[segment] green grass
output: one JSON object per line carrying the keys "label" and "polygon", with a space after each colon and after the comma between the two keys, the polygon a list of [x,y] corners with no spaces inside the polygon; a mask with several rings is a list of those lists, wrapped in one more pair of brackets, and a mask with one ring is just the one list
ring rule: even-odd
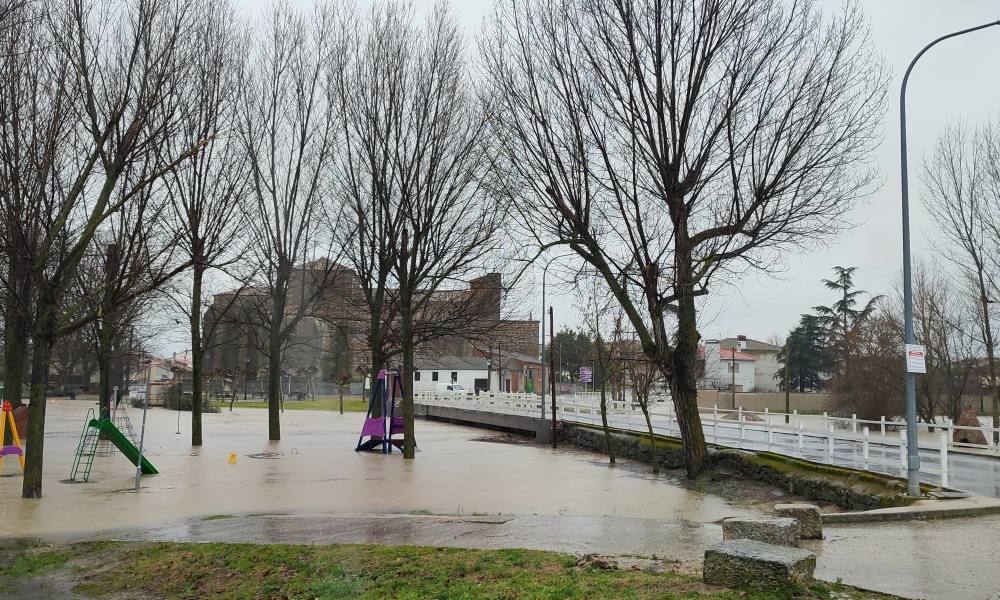
{"label": "green grass", "polygon": [[[314,400],[284,400],[284,410],[312,410],[339,411],[339,396],[319,396]],[[344,412],[367,412],[368,406],[368,400],[355,396],[344,396]],[[267,402],[244,402],[239,400],[235,403],[234,408],[268,408]]]}
{"label": "green grass", "polygon": [[675,573],[632,570],[602,570],[577,566],[574,555],[516,549],[478,550],[393,546],[333,545],[328,546],[171,543],[102,543],[43,548],[20,547],[18,554],[32,556],[12,564],[21,566],[14,577],[30,577],[69,563],[76,593],[92,596],[156,597],[169,600],[196,598],[240,599],[249,598],[324,599],[360,598],[521,599],[590,598],[760,600],[794,598],[829,598],[835,589],[838,598],[876,599],[889,597],[832,584],[817,583],[809,587],[766,592],[734,591],[705,586],[696,578]]}

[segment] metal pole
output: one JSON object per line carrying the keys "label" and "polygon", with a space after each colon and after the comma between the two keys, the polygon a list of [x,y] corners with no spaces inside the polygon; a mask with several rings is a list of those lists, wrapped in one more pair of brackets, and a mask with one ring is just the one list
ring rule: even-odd
{"label": "metal pole", "polygon": [[140,487],[141,470],[143,460],[144,438],[146,422],[146,418],[148,405],[148,393],[143,402],[143,414],[140,437],[140,442],[138,450],[138,457],[136,469],[135,484],[135,491],[138,492]]}
{"label": "metal pole", "polygon": [[[550,361],[550,367],[553,371],[551,379],[552,390],[551,399],[552,446],[554,450],[557,448],[557,426],[556,403],[556,385],[554,369],[555,361]],[[552,307],[549,307],[550,333],[554,341],[554,317]],[[544,322],[544,313],[543,320]]]}
{"label": "metal pole", "polygon": [[785,390],[785,423],[789,424],[790,400],[790,388],[791,382],[789,376],[790,350],[789,337],[786,337],[785,346],[785,363],[784,368]]}
{"label": "metal pole", "polygon": [[[902,207],[902,225],[904,302],[904,344],[913,344],[914,340],[912,297],[912,275],[909,218],[908,176],[906,122],[906,90],[909,77],[916,63],[930,48],[947,39],[1000,24],[999,20],[941,36],[928,44],[913,58],[904,74],[900,92],[900,144]],[[908,493],[912,496],[920,496],[919,477],[920,460],[919,458],[916,401],[915,375],[907,370],[905,377],[907,456],[907,473]]]}

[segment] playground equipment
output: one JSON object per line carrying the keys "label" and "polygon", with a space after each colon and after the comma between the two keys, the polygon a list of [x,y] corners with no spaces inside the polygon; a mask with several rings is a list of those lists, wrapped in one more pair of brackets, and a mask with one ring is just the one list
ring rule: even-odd
{"label": "playground equipment", "polygon": [[140,452],[132,442],[107,418],[96,419],[94,411],[91,407],[88,412],[78,444],[69,479],[76,482],[79,478],[85,482],[89,481],[94,458],[97,453],[99,440],[104,439],[115,446],[132,464],[140,467],[143,475],[159,474],[155,467],[145,458],[140,456]]}
{"label": "playground equipment", "polygon": [[[127,411],[127,403],[122,403],[118,387],[114,387],[112,394],[112,402],[110,402],[110,419],[114,426],[125,435],[133,445],[138,445],[139,441]],[[106,438],[101,438],[98,443],[97,452],[97,456],[109,456],[114,452],[114,448]]]}
{"label": "playground equipment", "polygon": [[9,423],[13,445],[3,446],[0,450],[0,472],[2,472],[3,458],[8,455],[17,455],[23,474],[24,468],[24,455],[17,429],[13,416],[13,410],[9,401],[4,400],[2,403],[2,417],[0,417],[0,444],[6,436],[6,428]]}
{"label": "playground equipment", "polygon": [[[396,416],[397,403],[402,401],[403,392],[401,375],[397,372],[389,372],[385,369],[380,369],[375,383],[372,388],[367,415],[355,451],[370,451],[378,449],[383,453],[391,453],[393,445],[402,451],[404,438],[393,438],[395,434],[404,435],[404,419]],[[379,416],[373,416],[376,412],[376,408],[380,408]]]}

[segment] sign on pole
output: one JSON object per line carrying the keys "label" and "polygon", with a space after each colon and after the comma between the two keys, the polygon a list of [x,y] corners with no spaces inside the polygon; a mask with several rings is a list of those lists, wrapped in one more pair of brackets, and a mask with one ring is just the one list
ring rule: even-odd
{"label": "sign on pole", "polygon": [[906,344],[906,368],[908,373],[917,373],[922,374],[926,373],[925,350],[924,345]]}
{"label": "sign on pole", "polygon": [[580,367],[579,372],[579,380],[584,383],[592,383],[592,369],[589,367]]}

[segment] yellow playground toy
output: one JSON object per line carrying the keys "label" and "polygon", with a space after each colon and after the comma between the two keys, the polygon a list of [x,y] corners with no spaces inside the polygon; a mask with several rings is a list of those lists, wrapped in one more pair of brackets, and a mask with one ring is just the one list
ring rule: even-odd
{"label": "yellow playground toy", "polygon": [[9,401],[4,400],[2,404],[2,409],[3,415],[0,419],[0,444],[6,436],[6,428],[9,423],[13,445],[3,446],[0,450],[0,472],[2,472],[3,458],[8,455],[17,455],[19,460],[22,472],[24,471],[24,454],[13,415],[12,407]]}

